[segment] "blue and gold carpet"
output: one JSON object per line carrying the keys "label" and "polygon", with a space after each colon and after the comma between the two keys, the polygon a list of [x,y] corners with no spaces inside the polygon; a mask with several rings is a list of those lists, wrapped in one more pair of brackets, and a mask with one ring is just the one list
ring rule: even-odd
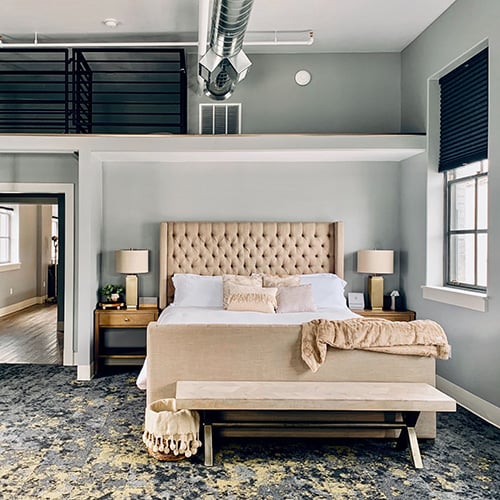
{"label": "blue and gold carpet", "polygon": [[204,467],[202,454],[179,462],[159,462],[149,456],[141,440],[145,395],[135,387],[136,371],[116,373],[97,378],[89,382],[77,382],[74,368],[39,365],[0,365],[0,499],[9,499],[338,499],[500,499],[500,431],[463,409],[438,416],[438,437],[434,443],[422,443],[421,448],[425,469],[414,470],[407,453],[396,452],[389,442],[376,440],[324,441],[312,440],[270,441],[226,439],[218,447],[213,467]]}

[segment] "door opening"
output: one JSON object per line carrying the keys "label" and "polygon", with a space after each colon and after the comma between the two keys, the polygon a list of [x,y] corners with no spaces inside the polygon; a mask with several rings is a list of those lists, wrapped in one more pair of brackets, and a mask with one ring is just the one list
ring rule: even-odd
{"label": "door opening", "polygon": [[[29,227],[23,229],[30,234],[36,243],[23,250],[23,245],[30,246],[30,241],[20,229],[20,272],[16,277],[18,285],[7,287],[8,299],[0,303],[0,347],[2,340],[1,335],[2,321],[8,318],[16,321],[21,319],[22,311],[34,313],[29,326],[16,322],[16,327],[25,332],[33,328],[43,332],[42,326],[47,326],[47,330],[53,329],[55,334],[49,348],[50,354],[45,353],[52,361],[40,357],[40,362],[70,365],[74,365],[73,340],[73,260],[72,251],[74,238],[73,233],[73,186],[60,184],[56,185],[45,184],[9,184],[7,188],[17,189],[13,192],[6,192],[5,185],[0,184],[0,204],[18,205],[28,218],[24,221]],[[41,336],[29,346],[25,346],[25,359],[20,359],[16,362],[37,363],[35,350],[41,350],[39,343]],[[36,188],[45,186],[57,192],[38,193]],[[42,325],[38,320],[44,321],[47,325]],[[0,285],[0,294],[5,292]],[[70,252],[68,257],[68,236]],[[68,280],[70,289],[66,289]]]}

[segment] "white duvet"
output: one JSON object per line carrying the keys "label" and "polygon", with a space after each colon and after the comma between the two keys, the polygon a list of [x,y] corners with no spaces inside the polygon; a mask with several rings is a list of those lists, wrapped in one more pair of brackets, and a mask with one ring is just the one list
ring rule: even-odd
{"label": "white duvet", "polygon": [[[184,307],[169,305],[161,314],[158,320],[158,324],[275,324],[301,324],[316,319],[341,320],[358,317],[359,316],[346,307],[342,307],[331,309],[327,309],[321,308],[314,312],[284,313],[278,313],[272,314],[268,313],[250,312],[229,311],[219,308]],[[136,385],[141,389],[145,391],[147,382],[146,375],[147,358],[137,379]]]}
{"label": "white duvet", "polygon": [[331,309],[319,309],[314,312],[282,313],[278,313],[272,314],[268,313],[252,312],[228,311],[221,308],[182,307],[169,305],[161,314],[158,320],[158,324],[301,324],[316,319],[339,320],[353,318],[359,316],[346,307]]}

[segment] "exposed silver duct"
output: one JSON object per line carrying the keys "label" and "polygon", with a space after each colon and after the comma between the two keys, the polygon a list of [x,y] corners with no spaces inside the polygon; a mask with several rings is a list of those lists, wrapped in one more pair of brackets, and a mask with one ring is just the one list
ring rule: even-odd
{"label": "exposed silver duct", "polygon": [[231,96],[237,83],[244,79],[251,64],[250,60],[241,49],[254,0],[214,0],[211,28],[209,49],[199,61],[199,73],[205,82],[205,94],[216,100],[224,100]]}

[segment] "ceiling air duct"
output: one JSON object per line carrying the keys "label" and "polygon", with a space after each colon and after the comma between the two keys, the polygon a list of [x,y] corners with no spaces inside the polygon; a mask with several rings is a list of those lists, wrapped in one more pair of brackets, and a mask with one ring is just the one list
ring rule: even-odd
{"label": "ceiling air duct", "polygon": [[210,48],[199,61],[199,73],[205,82],[205,94],[215,100],[224,100],[230,97],[237,83],[244,79],[251,62],[242,50],[241,51],[253,3],[253,0],[214,0],[210,38]]}

